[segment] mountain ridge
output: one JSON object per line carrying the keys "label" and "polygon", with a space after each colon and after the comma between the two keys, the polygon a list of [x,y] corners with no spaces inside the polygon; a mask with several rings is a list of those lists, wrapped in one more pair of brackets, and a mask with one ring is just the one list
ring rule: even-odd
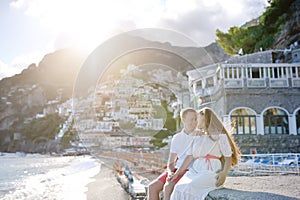
{"label": "mountain ridge", "polygon": [[[97,79],[97,75],[92,72],[81,72],[82,66],[87,63],[88,54],[77,49],[61,49],[45,55],[41,61],[37,64],[32,63],[19,74],[0,80],[0,90],[1,94],[0,105],[0,143],[3,147],[7,146],[8,138],[14,138],[14,134],[26,132],[28,128],[26,124],[39,115],[45,113],[55,113],[58,104],[60,104],[71,98],[74,94],[74,85],[78,80],[82,73],[85,77],[80,83],[90,86],[89,80],[94,75]],[[184,55],[188,56],[196,61],[194,64],[200,67],[211,63],[208,62],[219,62],[224,60],[229,57],[215,43],[201,49],[189,47],[177,47],[166,43],[154,42],[141,38],[136,37],[126,38],[126,43],[144,43],[144,45],[154,47],[154,55],[148,54],[143,55],[143,51],[121,56],[108,68],[112,68],[116,65],[127,67],[128,63],[138,65],[157,59],[157,64],[165,59],[165,55],[160,55],[159,49],[170,49],[170,51],[178,52],[179,51]],[[174,69],[184,72],[192,68],[184,68],[181,64],[169,59],[167,64],[174,65]],[[206,55],[202,58],[199,52],[207,51]],[[101,57],[96,50],[93,52],[97,57]],[[211,55],[210,59],[204,57],[208,54]],[[117,44],[112,48],[118,48]],[[112,53],[115,50],[111,49]]]}

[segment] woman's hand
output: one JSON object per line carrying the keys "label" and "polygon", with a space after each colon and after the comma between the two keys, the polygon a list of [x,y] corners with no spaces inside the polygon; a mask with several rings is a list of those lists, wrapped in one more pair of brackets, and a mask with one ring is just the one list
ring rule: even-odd
{"label": "woman's hand", "polygon": [[170,171],[168,171],[167,181],[171,181],[170,180],[174,174],[174,172]]}
{"label": "woman's hand", "polygon": [[169,175],[168,173],[167,181],[169,182],[173,182],[178,178],[179,174],[177,173],[170,173]]}
{"label": "woman's hand", "polygon": [[224,155],[224,161],[225,159],[224,163],[223,170],[218,173],[217,174],[216,178],[217,180],[216,185],[217,187],[221,186],[225,182],[227,174],[229,171],[231,167],[232,159],[232,157],[225,157]]}
{"label": "woman's hand", "polygon": [[216,185],[218,187],[224,184],[224,183],[226,179],[227,173],[226,173],[223,171],[222,171],[218,173],[216,177],[217,180]]}

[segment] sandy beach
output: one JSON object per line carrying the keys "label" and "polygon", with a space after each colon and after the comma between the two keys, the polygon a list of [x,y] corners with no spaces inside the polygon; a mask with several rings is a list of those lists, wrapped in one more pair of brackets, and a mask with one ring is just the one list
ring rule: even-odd
{"label": "sandy beach", "polygon": [[[300,199],[300,175],[274,175],[272,176],[249,176],[227,177],[224,189],[216,190],[210,193],[211,199],[258,199],[279,200],[284,199],[289,200]],[[129,199],[129,195],[125,192],[117,181],[111,168],[108,163],[101,164],[101,169],[99,173],[94,177],[94,181],[87,185],[88,189],[87,193],[87,200],[125,200]],[[149,175],[148,178],[154,177],[153,175]]]}
{"label": "sandy beach", "polygon": [[227,177],[225,184],[225,190],[223,189],[218,191],[218,190],[211,192],[210,195],[212,197],[226,197],[225,199],[239,200],[240,199],[253,199],[257,200],[262,199],[262,200],[266,199],[271,200],[289,200],[300,199],[300,175],[273,175],[271,176],[245,176],[231,177]]}
{"label": "sandy beach", "polygon": [[125,190],[121,187],[115,176],[111,167],[112,166],[112,162],[108,160],[105,161],[107,162],[102,162],[100,172],[94,177],[94,181],[90,183],[87,185],[88,191],[86,192],[87,198],[87,200],[126,200],[128,199],[128,195]]}

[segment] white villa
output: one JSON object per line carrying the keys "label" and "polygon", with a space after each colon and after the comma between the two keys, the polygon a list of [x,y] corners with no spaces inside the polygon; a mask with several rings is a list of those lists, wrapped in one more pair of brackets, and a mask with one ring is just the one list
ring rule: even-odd
{"label": "white villa", "polygon": [[[234,120],[234,134],[266,135],[270,134],[283,135],[300,135],[300,61],[293,58],[300,58],[300,49],[296,49],[290,52],[278,50],[272,50],[241,56],[237,56],[223,63],[219,63],[203,67],[193,70],[187,72],[190,88],[190,92],[194,100],[194,107],[198,109],[204,106],[208,106],[216,110],[225,122]],[[227,126],[233,126],[229,122]]]}

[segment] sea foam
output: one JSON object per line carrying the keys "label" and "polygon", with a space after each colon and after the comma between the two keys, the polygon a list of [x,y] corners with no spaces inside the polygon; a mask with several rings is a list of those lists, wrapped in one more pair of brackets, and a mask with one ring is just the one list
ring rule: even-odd
{"label": "sea foam", "polygon": [[0,187],[0,199],[11,200],[19,199],[38,200],[38,199],[61,200],[77,199],[82,200],[86,199],[87,184],[93,181],[92,177],[99,173],[101,164],[94,158],[90,156],[62,157],[54,157],[42,155],[32,155],[28,154],[21,156],[17,154],[8,154],[0,157],[0,168],[1,172]]}

